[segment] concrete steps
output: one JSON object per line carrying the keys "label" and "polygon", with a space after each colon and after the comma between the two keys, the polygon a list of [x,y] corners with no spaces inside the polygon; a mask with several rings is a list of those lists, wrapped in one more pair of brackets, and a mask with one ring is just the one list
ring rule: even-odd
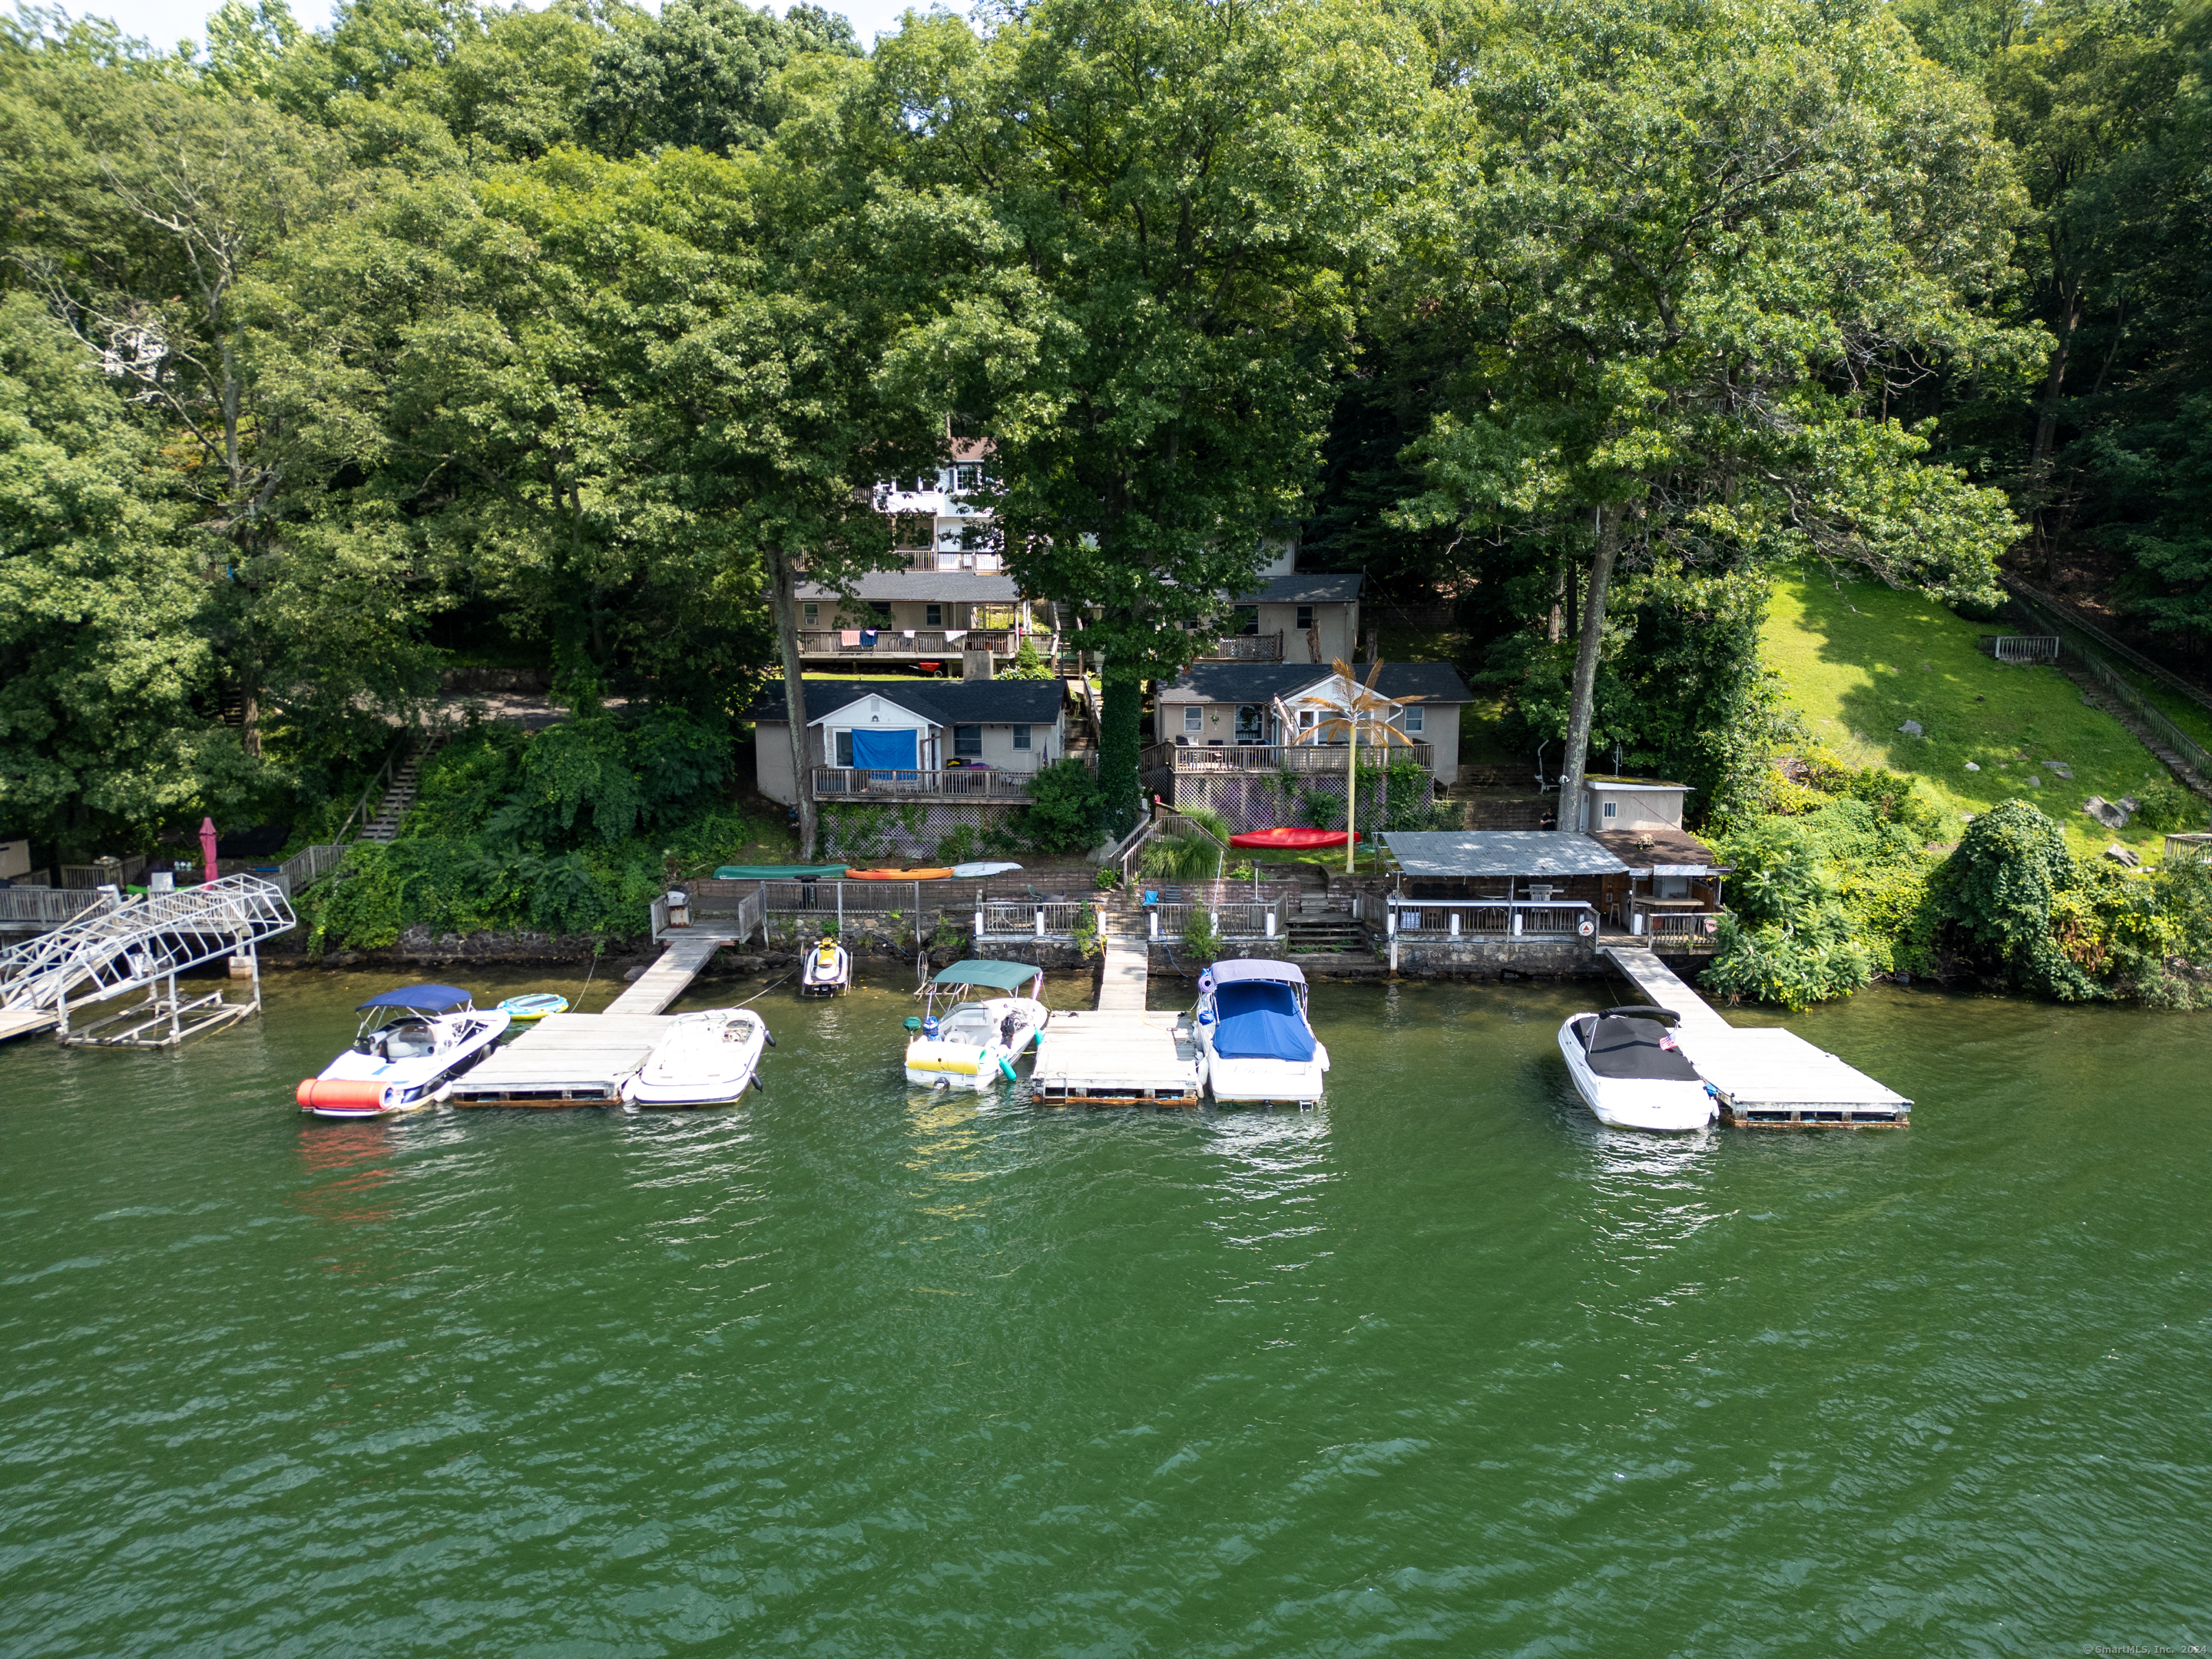
{"label": "concrete steps", "polygon": [[369,819],[360,837],[365,841],[387,842],[394,840],[405,816],[418,796],[421,769],[445,740],[442,733],[411,750],[401,762],[374,816]]}

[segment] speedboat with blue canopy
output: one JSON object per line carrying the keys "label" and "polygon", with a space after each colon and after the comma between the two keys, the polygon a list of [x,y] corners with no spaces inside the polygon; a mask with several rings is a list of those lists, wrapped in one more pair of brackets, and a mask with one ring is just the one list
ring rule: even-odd
{"label": "speedboat with blue canopy", "polygon": [[360,1119],[418,1109],[442,1097],[456,1079],[487,1055],[512,1024],[513,1013],[503,1008],[477,1010],[470,992],[453,986],[429,984],[400,988],[368,999],[356,1011],[364,1015],[355,1042],[318,1075],[300,1083],[295,1097],[301,1111],[323,1119]]}
{"label": "speedboat with blue canopy", "polygon": [[924,988],[925,1012],[903,1022],[909,1034],[905,1059],[906,1081],[915,1086],[981,1091],[1000,1079],[1015,1079],[1014,1059],[1041,1036],[1048,1014],[1038,997],[1044,969],[1030,963],[969,958],[940,970]]}
{"label": "speedboat with blue canopy", "polygon": [[1206,1083],[1216,1102],[1316,1104],[1321,1099],[1329,1064],[1328,1053],[1315,1035],[1308,1014],[1308,985],[1301,969],[1287,962],[1238,957],[1217,963],[1200,975],[1200,1001],[1194,1023],[1203,1054]]}

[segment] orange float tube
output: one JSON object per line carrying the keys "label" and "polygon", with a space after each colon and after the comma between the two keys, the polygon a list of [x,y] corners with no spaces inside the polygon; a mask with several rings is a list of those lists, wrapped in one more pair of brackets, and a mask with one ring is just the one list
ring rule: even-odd
{"label": "orange float tube", "polygon": [[301,1110],[335,1109],[361,1113],[382,1111],[386,1085],[372,1081],[312,1078],[301,1080],[295,1091],[295,1099]]}

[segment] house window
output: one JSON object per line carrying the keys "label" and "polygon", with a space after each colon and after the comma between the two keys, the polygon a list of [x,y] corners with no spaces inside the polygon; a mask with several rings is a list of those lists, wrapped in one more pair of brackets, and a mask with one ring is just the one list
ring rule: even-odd
{"label": "house window", "polygon": [[1204,722],[1204,710],[1200,705],[1191,704],[1184,707],[1182,713],[1182,729],[1185,735],[1196,736],[1202,732]]}
{"label": "house window", "polygon": [[1237,744],[1257,745],[1264,743],[1264,710],[1259,704],[1238,705],[1236,714],[1235,736]]}
{"label": "house window", "polygon": [[932,628],[939,628],[943,626],[943,606],[939,604],[929,604],[925,606],[924,625]]}
{"label": "house window", "polygon": [[818,605],[811,602],[803,605],[803,617],[804,625],[809,628],[818,627]]}
{"label": "house window", "polygon": [[1408,707],[1402,711],[1402,730],[1409,735],[1419,735],[1425,732],[1425,710],[1418,707]]}
{"label": "house window", "polygon": [[1616,816],[1616,803],[1611,800],[1607,800],[1602,803],[1601,816],[1603,819],[1613,819]]}
{"label": "house window", "polygon": [[982,726],[979,725],[957,725],[954,728],[954,752],[957,757],[980,757],[982,752]]}
{"label": "house window", "polygon": [[1296,606],[1296,628],[1301,631],[1310,630],[1315,625],[1315,607],[1310,604]]}
{"label": "house window", "polygon": [[1230,629],[1231,635],[1239,636],[1256,636],[1260,630],[1260,617],[1258,609],[1254,606],[1237,606],[1233,611]]}
{"label": "house window", "polygon": [[1027,724],[1015,724],[1012,727],[1012,746],[1015,750],[1026,751],[1031,748],[1031,726]]}
{"label": "house window", "polygon": [[834,763],[837,766],[849,768],[853,763],[853,745],[852,734],[849,730],[836,730],[832,734],[834,744]]}
{"label": "house window", "polygon": [[1316,711],[1310,709],[1299,710],[1298,723],[1300,732],[1309,732],[1315,729],[1317,717]]}

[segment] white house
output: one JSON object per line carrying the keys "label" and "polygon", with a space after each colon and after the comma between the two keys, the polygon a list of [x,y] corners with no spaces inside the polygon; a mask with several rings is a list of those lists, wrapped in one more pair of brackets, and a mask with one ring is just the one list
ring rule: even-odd
{"label": "white house", "polygon": [[1577,827],[1586,832],[1654,830],[1682,830],[1685,803],[1690,787],[1678,782],[1604,775],[1585,775],[1582,822]]}
{"label": "white house", "polygon": [[[1008,680],[878,682],[811,680],[805,685],[808,740],[817,799],[884,795],[1018,805],[1025,798],[1025,778],[1066,755],[1062,696],[1058,682]],[[753,708],[758,788],[764,797],[787,804],[797,800],[786,702],[780,687]]]}
{"label": "white house", "polygon": [[[1278,751],[1284,747],[1343,749],[1345,739],[1329,735],[1330,708],[1344,700],[1334,672],[1305,665],[1209,661],[1193,664],[1176,683],[1159,688],[1155,699],[1155,743],[1145,763],[1176,770],[1237,769],[1270,773],[1287,763]],[[1390,704],[1389,723],[1419,748],[1392,745],[1424,761],[1437,779],[1448,782],[1457,777],[1460,714],[1473,696],[1449,664],[1385,663],[1373,689]],[[1369,675],[1366,664],[1352,664],[1363,687]]]}

